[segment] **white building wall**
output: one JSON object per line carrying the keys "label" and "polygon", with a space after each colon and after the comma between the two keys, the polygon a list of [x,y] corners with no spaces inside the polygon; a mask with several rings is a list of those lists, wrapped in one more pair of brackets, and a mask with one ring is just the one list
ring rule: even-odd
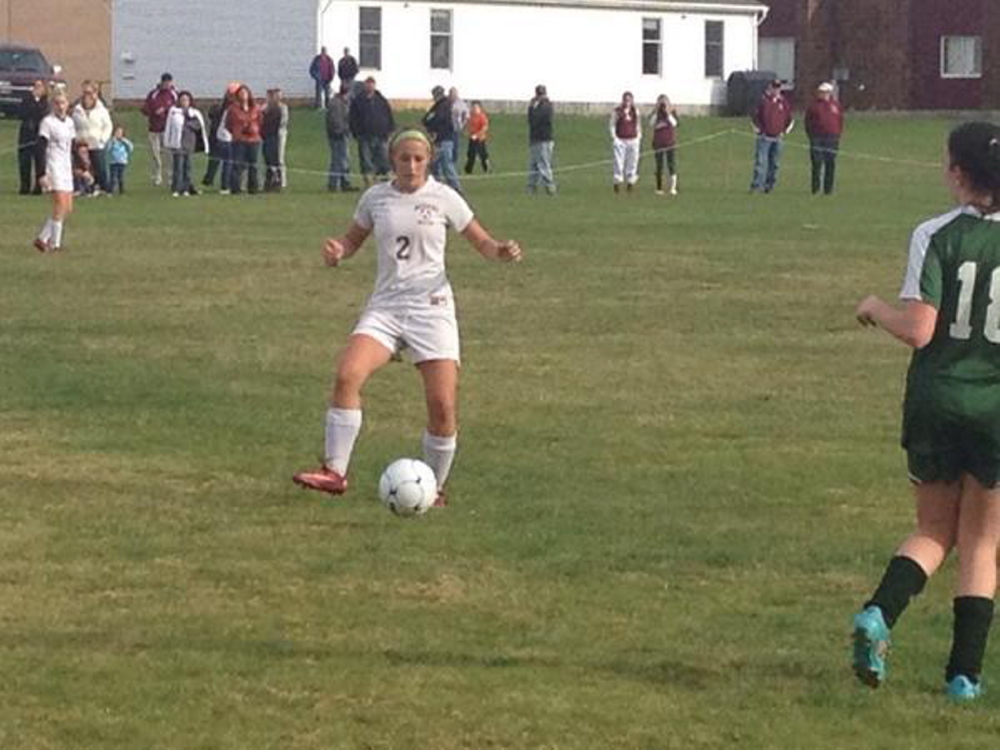
{"label": "white building wall", "polygon": [[308,75],[310,61],[317,51],[318,0],[120,0],[114,0],[112,23],[112,72],[116,99],[142,99],[166,70],[172,73],[178,88],[189,89],[197,97],[217,97],[229,81],[237,80],[247,83],[255,93],[262,95],[267,88],[281,87],[291,96],[312,95],[312,82]]}
{"label": "white building wall", "polygon": [[[536,84],[545,83],[554,101],[589,103],[618,101],[624,89],[633,91],[639,102],[652,102],[661,93],[667,93],[676,104],[702,106],[724,103],[726,78],[731,71],[753,69],[756,56],[757,19],[753,13],[721,14],[437,3],[332,0],[320,17],[320,39],[338,57],[345,45],[357,56],[359,45],[359,7],[382,7],[382,70],[363,70],[361,76],[374,75],[383,94],[394,99],[427,99],[433,85],[457,86],[465,99],[528,100]],[[453,58],[451,71],[430,69],[430,9],[451,9],[453,22]],[[718,80],[704,77],[705,20],[724,21],[724,76]],[[662,75],[642,75],[642,19],[661,18]]]}

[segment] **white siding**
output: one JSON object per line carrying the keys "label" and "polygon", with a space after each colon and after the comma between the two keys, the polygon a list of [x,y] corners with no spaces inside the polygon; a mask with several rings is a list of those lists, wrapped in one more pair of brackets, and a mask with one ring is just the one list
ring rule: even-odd
{"label": "white siding", "polygon": [[[377,77],[379,89],[390,98],[427,99],[433,84],[458,86],[464,97],[494,100],[527,100],[537,83],[545,83],[555,102],[616,102],[625,89],[633,90],[639,102],[653,102],[659,93],[668,93],[676,104],[705,106],[725,102],[725,79],[731,71],[754,68],[756,49],[756,16],[752,13],[720,14],[462,4],[422,2],[359,2],[355,0],[333,0],[320,20],[320,39],[337,57],[345,45],[358,54],[359,7],[382,7],[382,70],[362,72],[362,77],[370,73]],[[430,8],[450,9],[453,13],[453,67],[450,72],[430,69]],[[724,79],[707,79],[704,74],[705,20],[717,20],[725,22]],[[642,75],[642,18],[659,18],[662,22],[662,76]]]}
{"label": "white siding", "polygon": [[114,0],[112,39],[112,72],[116,98],[141,99],[158,81],[162,72],[171,71],[178,87],[191,90],[196,97],[216,97],[230,80],[246,82],[256,94],[262,94],[266,88],[280,86],[291,96],[312,94],[312,84],[308,74],[309,63],[317,51],[318,0],[241,0]]}

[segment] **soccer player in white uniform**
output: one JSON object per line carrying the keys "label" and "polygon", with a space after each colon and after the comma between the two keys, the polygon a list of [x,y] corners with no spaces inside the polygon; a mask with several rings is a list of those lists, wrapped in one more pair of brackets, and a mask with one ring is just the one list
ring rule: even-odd
{"label": "soccer player in white uniform", "polygon": [[[325,264],[334,268],[356,253],[370,234],[374,234],[378,248],[376,287],[340,358],[326,423],[324,463],[319,469],[297,473],[292,480],[302,487],[338,495],[346,491],[349,460],[362,423],[361,391],[368,378],[402,350],[407,349],[424,382],[429,421],[422,440],[424,461],[434,470],[439,488],[445,487],[456,450],[457,424],[457,389],[460,355],[458,330],[452,290],[445,272],[445,245],[449,227],[461,233],[484,258],[505,261],[520,261],[522,251],[516,241],[497,241],[479,224],[465,200],[454,190],[427,175],[434,149],[423,131],[405,130],[394,136],[389,147],[395,180],[372,187],[361,197],[352,223],[342,237],[327,239],[324,249]],[[443,490],[436,505],[445,505]]]}
{"label": "soccer player in white uniform", "polygon": [[64,220],[73,211],[73,194],[72,149],[76,131],[72,119],[69,115],[69,102],[65,92],[59,92],[51,99],[52,113],[44,118],[40,124],[37,147],[44,155],[44,172],[39,178],[39,183],[43,189],[51,192],[53,203],[52,217],[47,219],[34,243],[34,247],[40,252],[58,251],[61,247]]}

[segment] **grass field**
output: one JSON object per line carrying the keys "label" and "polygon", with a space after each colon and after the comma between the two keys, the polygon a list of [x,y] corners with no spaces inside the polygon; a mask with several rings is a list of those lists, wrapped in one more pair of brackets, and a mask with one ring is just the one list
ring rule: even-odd
{"label": "grass field", "polygon": [[[419,380],[410,367],[395,364],[372,380],[348,497],[328,500],[296,489],[288,479],[321,451],[323,410],[333,359],[371,288],[374,264],[370,247],[339,271],[321,267],[321,239],[345,226],[357,196],[331,196],[322,189],[326,152],[318,114],[294,111],[289,157],[292,188],[281,196],[172,198],[148,186],[144,153],[130,169],[126,197],[81,201],[66,230],[66,255],[41,257],[29,248],[48,202],[14,196],[14,123],[1,122],[0,287],[0,748],[227,748],[988,748],[1000,733],[1000,689],[974,707],[951,707],[940,694],[950,634],[950,564],[898,626],[889,685],[874,694],[855,683],[849,669],[848,621],[913,521],[897,435],[906,348],[853,324],[853,305],[868,291],[893,296],[902,277],[908,233],[916,222],[949,206],[937,169],[948,120],[858,119],[850,122],[844,150],[887,160],[842,156],[838,195],[811,198],[803,136],[794,133],[775,195],[747,196],[752,144],[742,122],[695,118],[683,122],[682,144],[736,127],[740,130],[680,150],[681,196],[654,197],[649,158],[638,195],[613,197],[607,165],[564,172],[556,198],[523,194],[526,152],[522,118],[494,119],[496,176],[465,184],[476,211],[492,232],[521,241],[527,260],[517,268],[486,263],[456,238],[449,267],[463,326],[461,437],[449,509],[406,523],[381,509],[374,489],[382,465],[417,451],[424,417]],[[557,121],[557,166],[587,165],[609,155],[605,120],[563,117]],[[994,643],[986,676],[1000,681],[1000,643]],[[137,144],[145,135],[135,114],[125,114]]]}

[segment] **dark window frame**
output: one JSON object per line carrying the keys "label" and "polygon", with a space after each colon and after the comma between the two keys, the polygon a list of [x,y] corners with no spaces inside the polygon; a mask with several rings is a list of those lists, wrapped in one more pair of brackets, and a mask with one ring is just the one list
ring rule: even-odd
{"label": "dark window frame", "polygon": [[[706,20],[704,25],[705,37],[705,78],[722,79],[725,73],[725,22],[717,20]],[[714,38],[713,29],[718,31],[718,39]]]}
{"label": "dark window frame", "polygon": [[[381,70],[382,56],[382,8],[375,6],[359,6],[359,38],[358,51],[360,68],[371,70]],[[376,23],[370,23],[373,18]]]}

